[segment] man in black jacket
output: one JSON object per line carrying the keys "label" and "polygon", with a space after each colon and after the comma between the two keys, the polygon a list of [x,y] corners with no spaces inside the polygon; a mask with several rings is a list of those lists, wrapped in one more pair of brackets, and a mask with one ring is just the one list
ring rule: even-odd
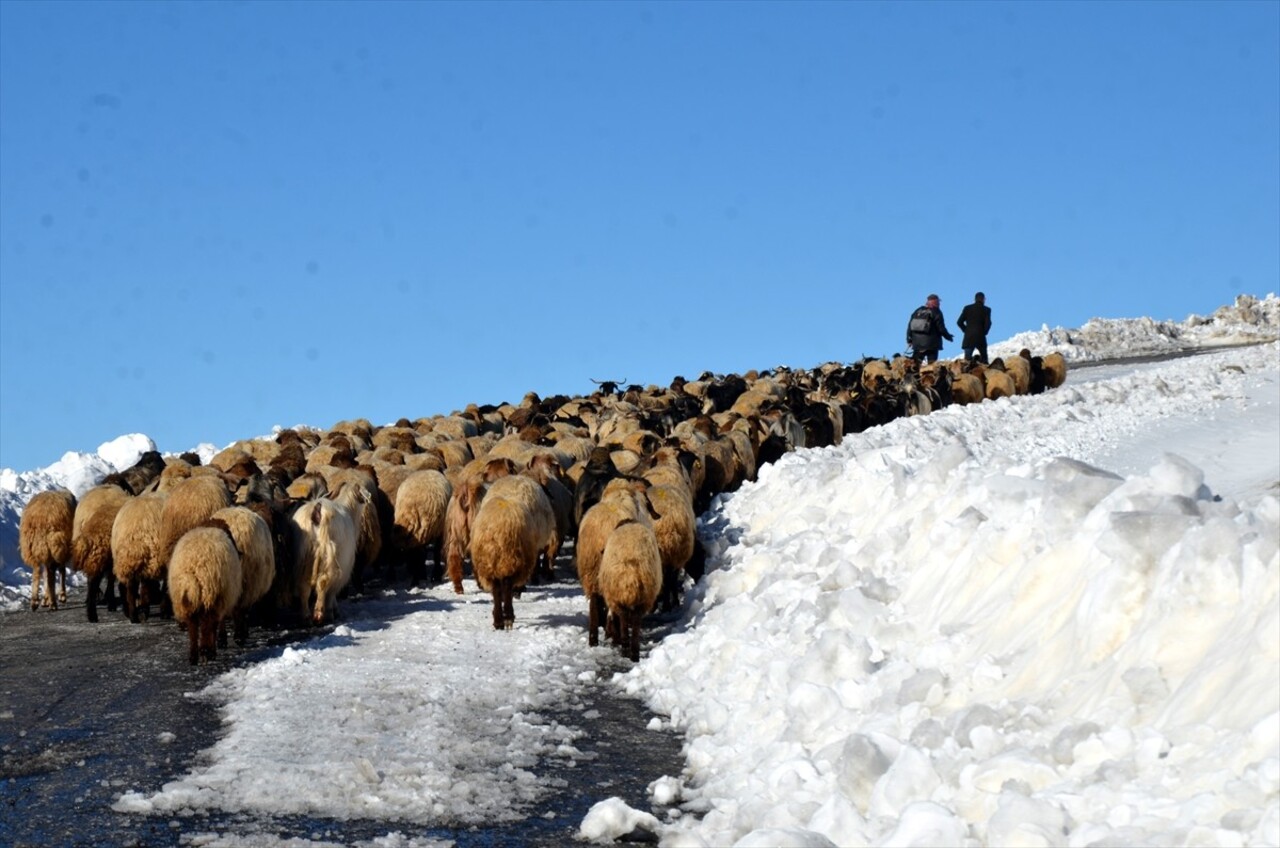
{"label": "man in black jacket", "polygon": [[924,305],[918,308],[912,313],[907,329],[907,345],[913,349],[912,358],[917,362],[923,361],[936,362],[943,344],[942,339],[955,340],[946,326],[940,307],[940,298],[935,294],[929,294]]}
{"label": "man in black jacket", "polygon": [[991,309],[985,305],[985,294],[978,291],[974,297],[974,303],[966,306],[958,318],[957,325],[963,332],[962,348],[966,359],[973,362],[975,348],[977,352],[977,361],[988,364],[987,338],[991,325]]}

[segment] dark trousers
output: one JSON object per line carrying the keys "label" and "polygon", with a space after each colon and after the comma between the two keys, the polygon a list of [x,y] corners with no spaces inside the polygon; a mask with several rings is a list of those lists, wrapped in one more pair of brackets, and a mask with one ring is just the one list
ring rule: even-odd
{"label": "dark trousers", "polygon": [[987,344],[985,340],[975,345],[971,346],[966,345],[963,349],[965,358],[970,361],[975,360],[974,351],[976,348],[977,354],[977,360],[983,364],[988,364],[988,359]]}
{"label": "dark trousers", "polygon": [[939,350],[935,349],[931,350],[922,350],[917,348],[913,350],[912,359],[918,362],[925,361],[931,363],[936,362],[939,357]]}

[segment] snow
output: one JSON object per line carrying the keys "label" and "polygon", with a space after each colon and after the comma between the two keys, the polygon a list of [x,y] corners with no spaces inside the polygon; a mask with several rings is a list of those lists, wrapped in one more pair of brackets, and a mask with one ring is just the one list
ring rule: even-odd
{"label": "snow", "polygon": [[[1177,323],[1096,318],[1083,328],[1025,333],[992,347],[992,352],[1061,349],[1075,365],[1061,389],[894,421],[829,448],[790,453],[698,519],[709,553],[708,574],[688,590],[680,622],[632,668],[607,648],[586,647],[584,599],[564,587],[535,589],[517,601],[514,631],[492,631],[488,599],[472,586],[459,598],[446,586],[346,605],[344,623],[324,635],[223,674],[196,696],[222,704],[225,734],[185,775],[165,785],[124,787],[115,809],[169,819],[208,809],[386,819],[388,846],[421,844],[401,834],[409,826],[524,818],[549,788],[534,778],[540,760],[606,770],[574,747],[592,716],[583,712],[582,693],[603,685],[644,700],[656,715],[650,726],[675,729],[685,740],[683,771],[654,780],[648,811],[606,795],[578,825],[581,840],[606,843],[638,831],[656,834],[662,845],[1280,845],[1280,341],[1280,301],[1272,294]],[[53,485],[84,486],[147,448],[146,437],[129,436],[34,473],[0,472],[0,569],[8,598],[24,597],[26,572],[15,565],[17,516],[30,494]],[[198,834],[191,845],[331,844],[320,839],[263,842],[248,833]],[[1212,351],[1158,362],[1116,362],[1141,353]]]}

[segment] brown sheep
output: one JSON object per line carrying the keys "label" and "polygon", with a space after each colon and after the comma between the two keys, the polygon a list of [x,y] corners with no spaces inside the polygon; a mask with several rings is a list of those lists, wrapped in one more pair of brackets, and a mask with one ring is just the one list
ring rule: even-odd
{"label": "brown sheep", "polygon": [[124,598],[125,613],[135,624],[149,617],[149,608],[154,594],[156,601],[160,598],[160,587],[165,575],[165,564],[160,555],[161,517],[166,496],[164,492],[147,492],[122,504],[116,516],[111,535],[111,547],[114,574]]}
{"label": "brown sheep", "polygon": [[[1022,395],[1030,393],[1032,377],[1031,359],[1016,355],[996,360],[1003,366],[1003,370],[1013,379],[1016,393]],[[993,361],[993,367],[997,367]]]}
{"label": "brown sheep", "polygon": [[952,377],[951,389],[953,402],[959,404],[968,404],[980,402],[985,398],[985,390],[981,379],[973,373],[962,372]]}
{"label": "brown sheep", "polygon": [[[32,569],[31,610],[38,609],[42,573],[46,575],[47,585],[45,604],[56,611],[59,600],[66,602],[66,567],[70,559],[76,499],[70,491],[63,489],[42,491],[33,496],[22,512],[19,529],[19,546],[21,558]],[[61,574],[61,592],[55,595],[56,576]]]}
{"label": "brown sheep", "polygon": [[105,592],[108,609],[112,611],[116,609],[115,581],[112,563],[111,538],[114,521],[119,510],[132,496],[128,489],[109,483],[97,486],[85,493],[77,506],[73,524],[72,549],[72,566],[74,570],[83,572],[89,580],[86,602],[87,617],[90,622],[98,622],[97,604],[103,578],[107,580]]}
{"label": "brown sheep", "polygon": [[994,400],[1004,397],[1012,397],[1017,393],[1013,378],[1002,370],[992,367],[985,367],[978,365],[973,367],[972,373],[982,379],[984,387],[984,394],[987,399]]}
{"label": "brown sheep", "polygon": [[[231,505],[230,493],[220,477],[202,476],[197,475],[176,484],[168,493],[161,515],[160,554],[162,563],[169,563],[178,540],[189,530],[206,522],[216,511]],[[162,608],[162,615],[166,615],[168,610]]]}
{"label": "brown sheep", "polygon": [[485,494],[475,515],[471,536],[470,552],[476,579],[482,590],[491,591],[493,599],[493,620],[495,629],[511,629],[514,621],[513,598],[533,575],[540,554],[553,559],[558,548],[554,511],[547,495],[534,479],[520,475],[512,475],[496,480]]}
{"label": "brown sheep", "polygon": [[1065,381],[1067,374],[1067,362],[1061,353],[1053,352],[1043,356],[1041,359],[1046,388],[1053,389],[1061,386]]}
{"label": "brown sheep", "polygon": [[[257,512],[245,506],[231,506],[214,513],[213,520],[220,520],[226,524],[237,550],[240,554],[242,580],[241,591],[232,612],[234,623],[234,634],[237,645],[243,645],[247,639],[248,627],[248,613],[251,607],[267,594],[275,578],[276,569],[272,531],[267,521]],[[220,637],[220,646],[225,646],[225,639]]]}
{"label": "brown sheep", "polygon": [[652,520],[647,499],[642,494],[646,486],[645,481],[617,477],[606,484],[597,502],[588,509],[579,525],[574,555],[579,582],[588,601],[588,625],[589,645],[598,645],[599,628],[604,624],[605,604],[599,589],[599,568],[604,549],[610,535],[616,527],[627,521],[652,524]]}
{"label": "brown sheep", "polygon": [[442,549],[444,540],[446,515],[453,488],[443,473],[432,469],[412,472],[400,485],[396,494],[392,533],[392,545],[397,559],[406,566],[411,586],[415,586],[427,576],[426,560],[429,554],[433,562],[430,577],[433,582],[442,576]]}
{"label": "brown sheep", "polygon": [[646,493],[653,513],[657,515],[653,522],[653,528],[661,556],[662,573],[661,596],[663,611],[670,611],[681,604],[681,590],[685,565],[693,555],[696,535],[696,517],[693,511],[691,494],[686,487],[666,485],[651,485]]}
{"label": "brown sheep", "polygon": [[208,524],[191,528],[175,544],[169,563],[168,592],[175,619],[186,628],[188,636],[188,660],[193,665],[216,658],[218,632],[224,619],[235,609],[243,586],[241,559],[229,529],[224,522],[212,521]]}
{"label": "brown sheep", "polygon": [[632,661],[638,661],[641,621],[654,607],[663,583],[662,560],[653,527],[630,520],[621,524],[610,534],[603,552],[599,569],[599,588],[610,617],[614,641]]}

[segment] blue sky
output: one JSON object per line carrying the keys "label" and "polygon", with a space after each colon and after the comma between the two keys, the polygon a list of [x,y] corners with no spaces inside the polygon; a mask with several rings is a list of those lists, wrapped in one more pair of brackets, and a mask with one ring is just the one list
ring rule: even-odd
{"label": "blue sky", "polygon": [[934,290],[950,323],[979,288],[993,308],[993,341],[1043,325],[1076,327],[1093,317],[1183,318],[1280,285],[1280,3],[165,3],[32,3],[0,1],[0,465],[26,471],[132,431],[149,434],[165,452],[266,434],[273,427],[365,417],[378,424],[540,394],[589,392],[592,378],[667,385],[673,376],[819,363],[900,352],[908,313]]}

